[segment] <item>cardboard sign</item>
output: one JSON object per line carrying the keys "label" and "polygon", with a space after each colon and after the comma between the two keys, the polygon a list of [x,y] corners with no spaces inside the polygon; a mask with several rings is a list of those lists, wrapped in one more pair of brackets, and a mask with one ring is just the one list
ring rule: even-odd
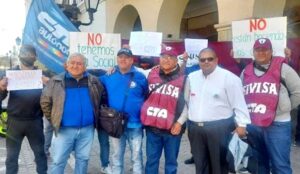
{"label": "cardboard sign", "polygon": [[129,45],[134,55],[148,56],[159,57],[161,51],[162,37],[162,33],[154,32],[131,32]]}
{"label": "cardboard sign", "polygon": [[6,76],[8,79],[8,84],[7,89],[8,91],[17,90],[36,89],[41,89],[43,88],[42,77],[42,71],[40,70],[7,70],[6,72]]}
{"label": "cardboard sign", "polygon": [[90,69],[104,69],[106,70],[116,65],[116,61],[117,53],[120,49],[121,41],[120,34],[93,33],[79,32],[70,32],[70,53],[78,52],[79,53],[83,54],[87,59],[87,68]]}
{"label": "cardboard sign", "polygon": [[188,58],[189,57],[186,64],[186,67],[190,67],[196,64],[199,64],[198,56],[200,51],[203,49],[208,47],[208,40],[206,39],[186,39],[184,40],[185,44],[185,50],[188,54]]}
{"label": "cardboard sign", "polygon": [[268,38],[271,40],[273,49],[273,56],[280,56],[284,57],[284,48],[286,48],[287,28],[287,17],[277,17],[275,18],[268,18],[254,19],[239,21],[232,21],[232,40],[233,44],[234,58],[253,58],[253,46],[255,41],[259,38]]}

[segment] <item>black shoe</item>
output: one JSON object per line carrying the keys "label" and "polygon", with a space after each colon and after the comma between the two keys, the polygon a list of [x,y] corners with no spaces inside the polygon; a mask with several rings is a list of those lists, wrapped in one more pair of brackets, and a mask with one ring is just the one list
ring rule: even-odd
{"label": "black shoe", "polygon": [[192,157],[184,161],[185,164],[194,164],[194,160],[193,155]]}

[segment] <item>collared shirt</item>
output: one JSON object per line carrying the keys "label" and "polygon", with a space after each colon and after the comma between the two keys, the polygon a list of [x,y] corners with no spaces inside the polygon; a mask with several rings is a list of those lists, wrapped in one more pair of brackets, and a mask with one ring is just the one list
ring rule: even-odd
{"label": "collared shirt", "polygon": [[197,122],[202,122],[213,121],[230,118],[230,117],[235,116],[235,120],[238,125],[243,127],[251,123],[249,114],[244,97],[243,93],[243,89],[241,81],[237,76],[230,72],[224,69],[217,66],[215,70],[210,74],[204,77],[202,70],[196,71],[190,74],[186,82],[185,91],[185,97],[188,104],[188,109],[184,110],[188,113],[189,120]]}

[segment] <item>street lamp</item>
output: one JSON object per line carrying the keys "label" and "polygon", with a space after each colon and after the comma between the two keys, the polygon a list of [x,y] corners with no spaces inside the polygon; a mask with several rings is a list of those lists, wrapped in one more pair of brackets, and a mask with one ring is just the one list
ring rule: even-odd
{"label": "street lamp", "polygon": [[73,0],[72,3],[73,4],[70,4],[70,0],[63,0],[61,4],[58,4],[58,5],[66,16],[73,24],[77,29],[80,25],[82,25],[86,26],[91,25],[94,19],[93,15],[97,10],[98,6],[100,2],[105,1],[103,0],[83,0],[85,4],[85,9],[89,16],[89,22],[82,22],[78,20],[78,15],[80,14],[80,10],[77,5],[77,0]]}

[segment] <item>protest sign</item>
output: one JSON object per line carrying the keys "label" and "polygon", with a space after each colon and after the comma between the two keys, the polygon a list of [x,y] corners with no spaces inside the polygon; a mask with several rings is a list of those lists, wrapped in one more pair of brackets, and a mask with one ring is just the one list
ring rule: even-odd
{"label": "protest sign", "polygon": [[116,65],[116,59],[118,50],[119,51],[121,43],[120,34],[97,33],[77,32],[70,32],[70,53],[78,52],[79,53],[83,54],[87,59],[87,68],[90,69],[104,69],[106,70]]}
{"label": "protest sign", "polygon": [[161,51],[162,37],[162,33],[154,32],[131,32],[129,45],[134,55],[148,56],[159,57]]}
{"label": "protest sign", "polygon": [[6,72],[6,76],[8,79],[8,83],[7,90],[11,91],[13,90],[17,90],[36,89],[41,89],[43,88],[42,77],[42,71],[40,70],[7,70]]}
{"label": "protest sign", "polygon": [[287,17],[278,17],[274,18],[268,18],[254,19],[239,21],[232,21],[232,40],[233,44],[234,58],[253,58],[253,45],[256,39],[261,38],[268,38],[271,40],[273,48],[273,55],[280,56],[284,57],[284,48],[286,48],[287,28]]}
{"label": "protest sign", "polygon": [[184,40],[185,44],[185,50],[188,54],[188,58],[189,57],[186,64],[186,67],[190,67],[194,65],[199,63],[198,58],[199,53],[202,49],[207,48],[208,44],[208,40],[206,39],[186,39]]}

